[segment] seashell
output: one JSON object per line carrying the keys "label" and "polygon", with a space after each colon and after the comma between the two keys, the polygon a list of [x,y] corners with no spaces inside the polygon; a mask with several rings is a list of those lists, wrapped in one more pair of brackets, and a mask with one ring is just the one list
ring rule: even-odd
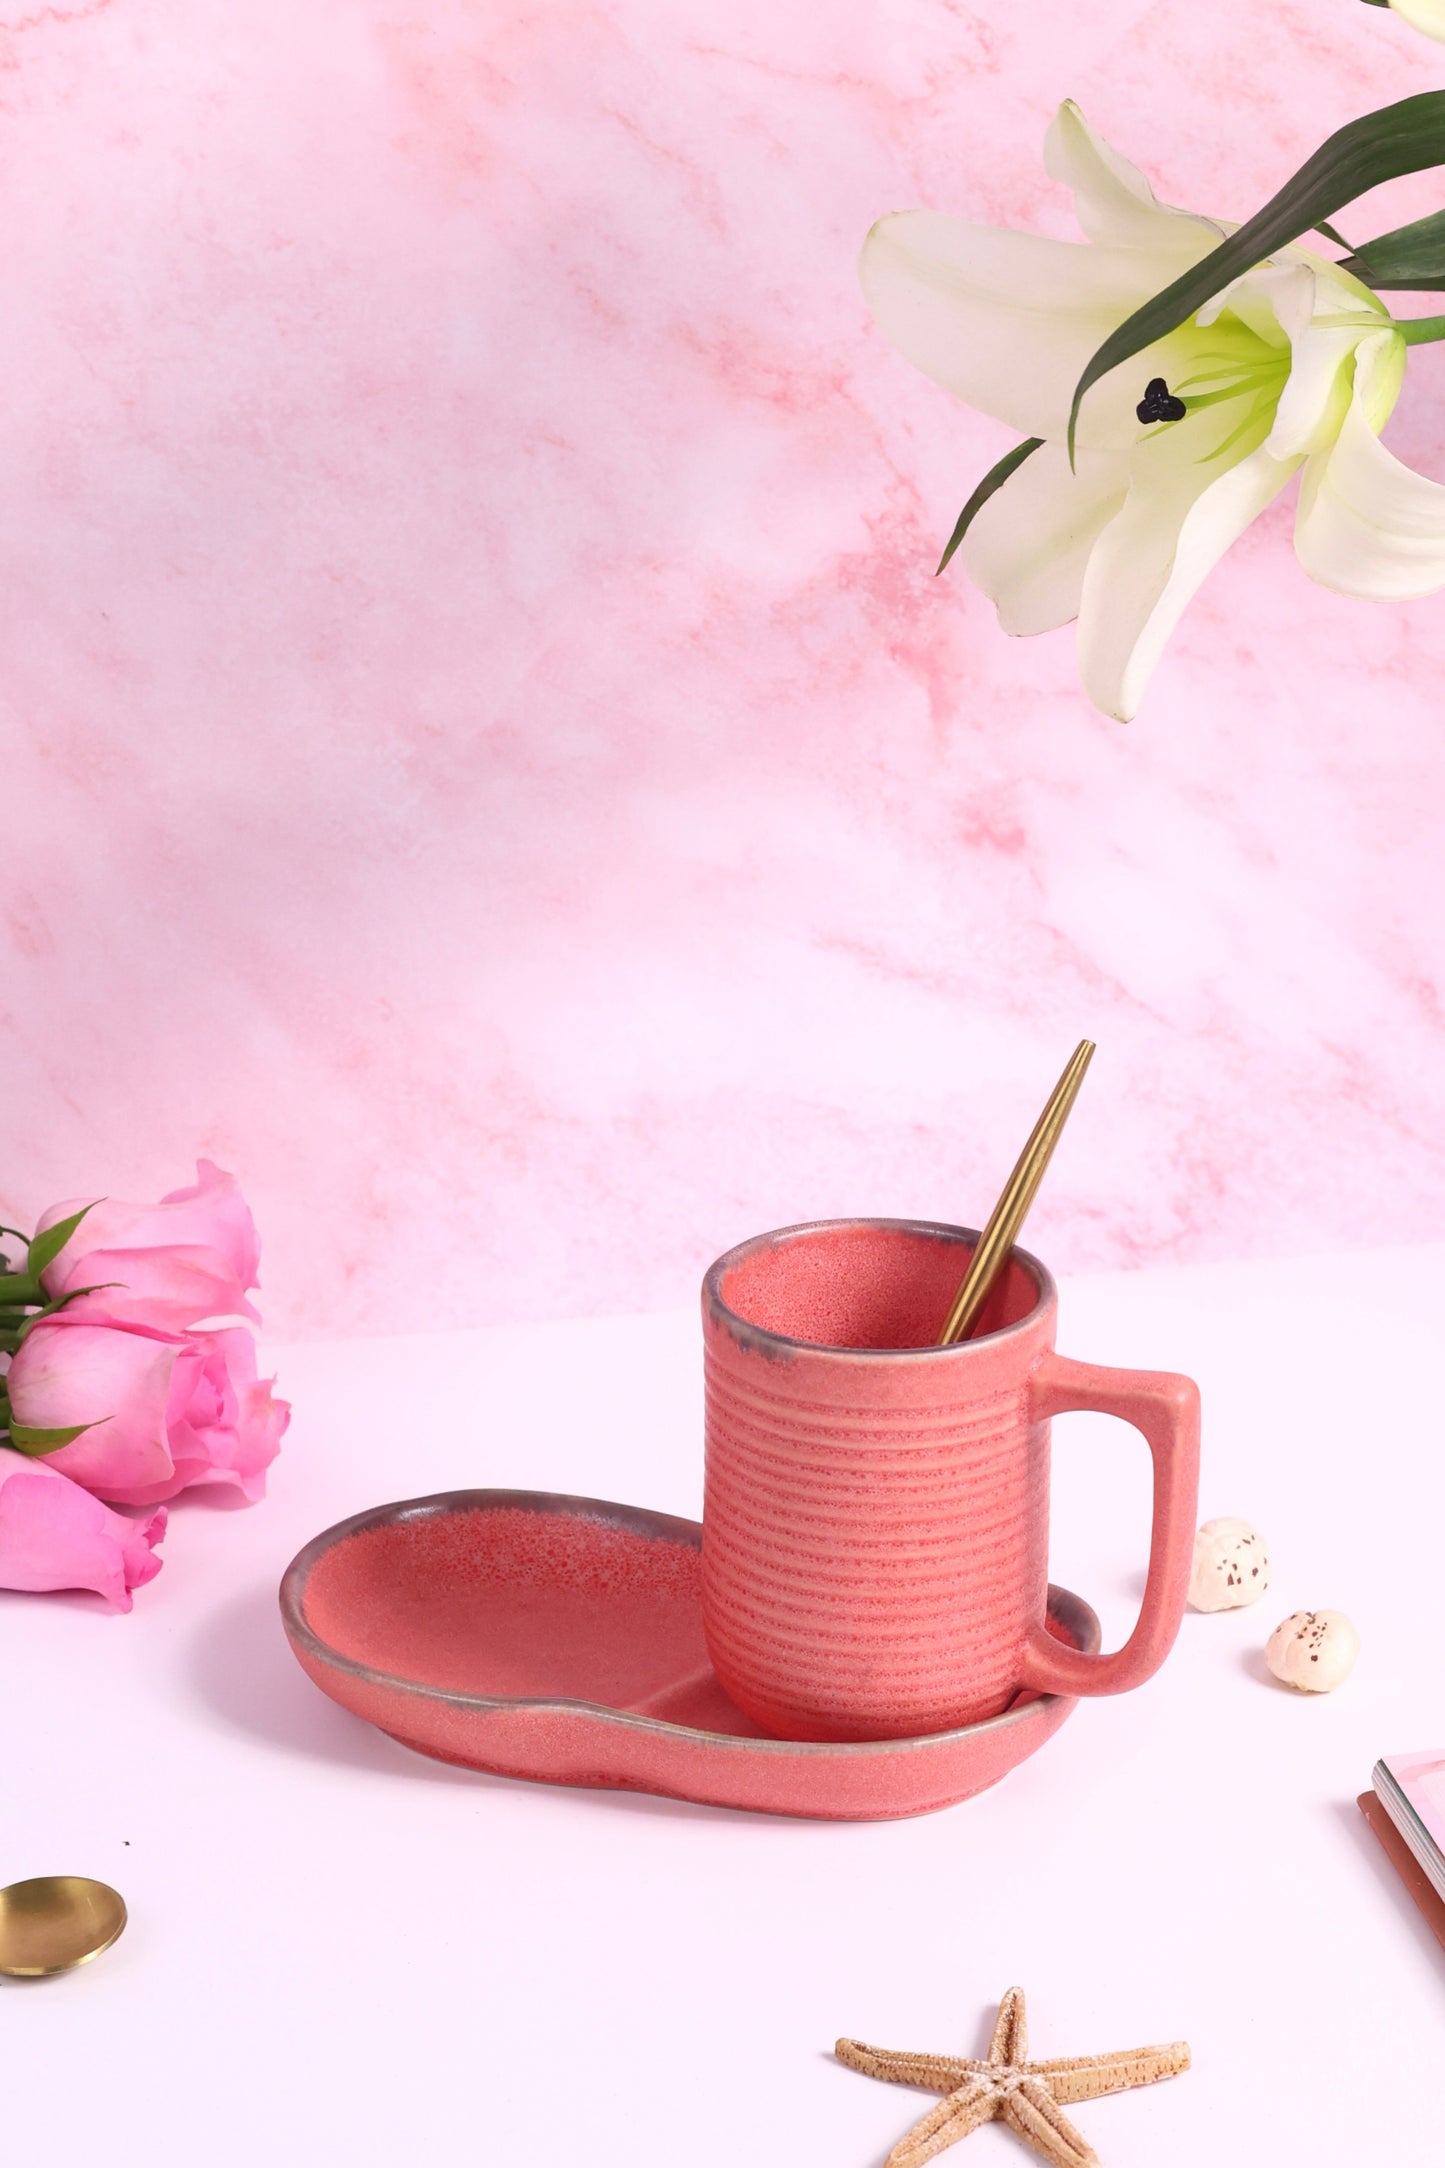
{"label": "seashell", "polygon": [[1261,1535],[1246,1521],[1232,1516],[1210,1520],[1199,1528],[1195,1540],[1188,1601],[1197,1610],[1209,1613],[1254,1603],[1269,1587],[1270,1563]]}
{"label": "seashell", "polygon": [[1296,1611],[1278,1625],[1267,1643],[1265,1655],[1270,1671],[1282,1682],[1307,1692],[1329,1692],[1343,1682],[1354,1666],[1360,1645],[1358,1632],[1349,1618],[1339,1611]]}

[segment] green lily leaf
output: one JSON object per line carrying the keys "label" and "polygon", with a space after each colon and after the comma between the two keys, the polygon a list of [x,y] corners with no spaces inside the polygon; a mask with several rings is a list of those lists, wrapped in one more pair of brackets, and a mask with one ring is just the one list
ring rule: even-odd
{"label": "green lily leaf", "polygon": [[1360,246],[1344,259],[1342,267],[1376,290],[1433,290],[1445,288],[1445,212],[1438,212],[1404,225]]}
{"label": "green lily leaf", "polygon": [[1088,362],[1075,390],[1068,428],[1068,447],[1072,461],[1079,410],[1086,391],[1110,371],[1177,328],[1232,281],[1381,182],[1445,162],[1445,92],[1429,90],[1352,121],[1334,133],[1264,207],[1206,257],[1135,312],[1106,339]]}
{"label": "green lily leaf", "polygon": [[45,1268],[55,1259],[92,1208],[91,1203],[34,1238],[29,1244],[28,1269],[31,1277],[37,1281]]}
{"label": "green lily leaf", "polygon": [[963,540],[975,516],[988,500],[1032,453],[1040,447],[1044,440],[1030,437],[1011,450],[988,472],[975,489],[961,512],[936,570],[935,577],[944,571]]}
{"label": "green lily leaf", "polygon": [[59,1428],[39,1428],[17,1424],[12,1420],[9,1429],[9,1442],[13,1448],[31,1457],[43,1457],[66,1446],[95,1425],[88,1424]]}

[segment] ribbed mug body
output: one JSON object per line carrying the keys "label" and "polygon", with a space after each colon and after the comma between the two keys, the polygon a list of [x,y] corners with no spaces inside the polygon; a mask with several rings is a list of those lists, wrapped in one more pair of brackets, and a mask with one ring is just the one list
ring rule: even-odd
{"label": "ribbed mug body", "polygon": [[706,1398],[703,1611],[710,1656],[730,1698],[774,1736],[807,1739],[915,1737],[998,1714],[1019,1692],[1024,1643],[1043,1621],[1047,1597],[1049,1423],[1030,1417],[1029,1376],[1053,1344],[1057,1298],[1045,1268],[1017,1250],[972,1340],[945,1350],[932,1345],[977,1239],[971,1230],[903,1222],[847,1220],[779,1231],[732,1250],[711,1269],[703,1286]]}

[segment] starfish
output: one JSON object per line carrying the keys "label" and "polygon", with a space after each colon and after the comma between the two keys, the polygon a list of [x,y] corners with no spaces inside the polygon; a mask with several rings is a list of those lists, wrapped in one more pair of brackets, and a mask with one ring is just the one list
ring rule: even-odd
{"label": "starfish", "polygon": [[904,2137],[889,2155],[885,2168],[918,2168],[989,2120],[1000,2118],[1056,2168],[1098,2168],[1098,2156],[1064,2115],[1061,2106],[1160,2081],[1189,2069],[1190,2051],[1184,2042],[1094,2056],[1030,2063],[1028,2056],[1024,1992],[1015,1986],[1003,1997],[986,2061],[878,2049],[848,2038],[836,2041],[835,2055],[850,2067],[875,2078],[941,2092],[947,2096]]}

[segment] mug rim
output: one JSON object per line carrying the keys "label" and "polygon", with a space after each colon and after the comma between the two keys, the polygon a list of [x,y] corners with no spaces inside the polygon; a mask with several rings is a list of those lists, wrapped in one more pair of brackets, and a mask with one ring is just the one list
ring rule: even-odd
{"label": "mug rim", "polygon": [[1020,1263],[1036,1285],[1036,1299],[1023,1316],[987,1334],[949,1344],[906,1348],[842,1346],[799,1338],[755,1324],[730,1307],[721,1294],[722,1274],[759,1250],[793,1239],[851,1228],[883,1229],[976,1245],[981,1231],[949,1223],[864,1215],[848,1215],[771,1229],[741,1242],[718,1257],[703,1275],[703,1297],[709,1312],[738,1342],[764,1345],[782,1351],[812,1352],[863,1361],[957,1360],[983,1349],[992,1349],[1036,1330],[1039,1319],[1057,1300],[1057,1288],[1049,1269],[1032,1253],[1015,1244],[1008,1255]]}

